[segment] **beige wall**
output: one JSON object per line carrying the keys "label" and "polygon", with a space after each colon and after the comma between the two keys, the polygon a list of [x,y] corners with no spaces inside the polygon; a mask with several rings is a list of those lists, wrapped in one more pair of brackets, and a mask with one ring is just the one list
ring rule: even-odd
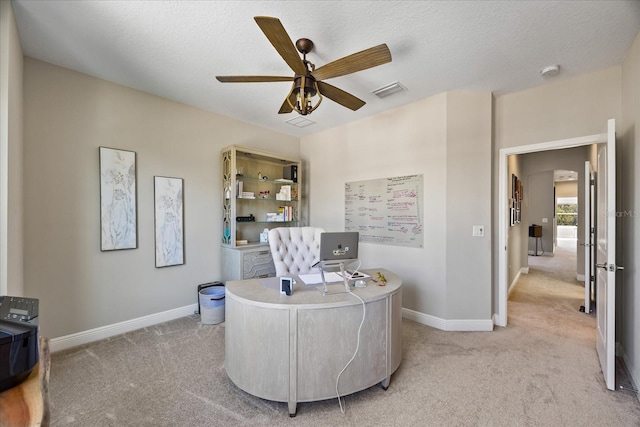
{"label": "beige wall", "polygon": [[621,66],[615,66],[609,68],[567,79],[560,80],[527,90],[496,97],[495,104],[495,149],[507,148],[603,133],[606,129],[607,120],[611,118],[620,119],[621,115]]}
{"label": "beige wall", "polygon": [[10,1],[1,1],[0,6],[0,295],[25,296],[23,277],[23,107],[23,55]]}
{"label": "beige wall", "polygon": [[[344,186],[347,182],[413,174],[424,174],[424,247],[420,249],[362,243],[359,253],[364,267],[384,267],[400,273],[403,280],[403,307],[436,319],[490,319],[491,266],[490,241],[491,196],[490,192],[491,148],[491,95],[487,93],[444,93],[406,106],[301,139],[301,155],[310,166],[308,180],[310,184],[310,223],[334,231],[344,230]],[[485,225],[485,238],[472,238],[472,225]]]}
{"label": "beige wall", "polygon": [[[554,210],[553,205],[553,170],[526,173],[523,181],[525,190],[525,197],[527,201],[527,210],[522,214],[523,226],[520,230],[521,234],[521,241],[526,242],[526,247],[524,251],[519,251],[522,258],[523,265],[528,265],[528,254],[535,254],[536,240],[528,237],[528,226],[534,224],[541,226],[542,232],[542,237],[538,243],[538,252],[551,257],[553,253],[553,244],[554,240],[553,219]],[[547,220],[546,224],[543,219]]]}
{"label": "beige wall", "polygon": [[[447,319],[491,319],[491,229],[491,184],[492,122],[492,95],[488,92],[447,92],[447,141],[446,174],[447,220],[446,224],[447,238],[446,248],[447,276],[446,286],[447,294]],[[484,237],[473,237],[473,225],[482,225],[485,229]]]}
{"label": "beige wall", "polygon": [[620,317],[618,337],[622,345],[624,360],[636,383],[640,383],[640,325],[640,273],[637,266],[640,253],[640,184],[640,31],[622,65],[622,119],[618,128],[619,160],[622,177],[618,181],[621,204],[618,226],[622,253],[618,252],[618,258],[626,270],[616,277],[622,282],[617,285],[617,297],[622,300],[617,311]]}
{"label": "beige wall", "polygon": [[[246,145],[295,157],[299,156],[299,139],[260,128],[25,57],[24,77],[25,135],[25,293],[40,298],[41,328],[44,335],[54,338],[197,303],[197,284],[220,279],[220,248],[222,223],[220,149],[229,144]],[[98,152],[100,146],[136,151],[137,155],[138,249],[100,252],[100,231]],[[155,269],[154,253],[153,178],[157,175],[184,178],[185,234],[185,265]]]}

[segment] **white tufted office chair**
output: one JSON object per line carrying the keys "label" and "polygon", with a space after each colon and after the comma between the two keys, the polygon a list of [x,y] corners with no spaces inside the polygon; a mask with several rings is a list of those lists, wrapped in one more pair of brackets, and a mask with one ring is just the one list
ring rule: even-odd
{"label": "white tufted office chair", "polygon": [[325,230],[317,227],[280,227],[269,230],[268,239],[272,255],[276,270],[276,276],[289,276],[308,273],[312,270],[312,265],[319,260],[320,236]]}

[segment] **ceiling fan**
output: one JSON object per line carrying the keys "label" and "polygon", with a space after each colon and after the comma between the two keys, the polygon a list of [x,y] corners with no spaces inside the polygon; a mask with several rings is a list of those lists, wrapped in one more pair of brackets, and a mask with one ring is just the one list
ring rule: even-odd
{"label": "ceiling fan", "polygon": [[[324,96],[345,107],[355,111],[365,105],[364,101],[336,87],[324,82],[325,80],[349,74],[391,62],[391,55],[386,43],[344,57],[324,65],[316,69],[315,65],[306,59],[306,54],[313,50],[314,44],[310,39],[302,38],[296,41],[295,46],[278,18],[260,16],[253,18],[271,43],[289,66],[294,72],[295,76],[216,76],[217,80],[224,83],[263,82],[273,82],[292,81],[293,85],[278,113],[283,114],[295,111],[302,115],[308,115],[319,106]],[[298,53],[302,54],[302,59]]]}

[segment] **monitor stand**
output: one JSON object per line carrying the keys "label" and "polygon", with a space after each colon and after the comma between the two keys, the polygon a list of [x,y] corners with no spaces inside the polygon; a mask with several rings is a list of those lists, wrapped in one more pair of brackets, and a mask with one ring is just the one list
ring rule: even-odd
{"label": "monitor stand", "polygon": [[[319,286],[317,289],[324,295],[332,294],[349,293],[351,292],[346,274],[345,273],[344,265],[345,265],[344,261],[320,261],[319,264],[322,281],[323,285],[322,290]],[[326,268],[334,268],[339,266],[344,283],[344,290],[338,291],[334,291],[330,292],[328,288],[324,273]],[[354,260],[349,260],[350,263]]]}

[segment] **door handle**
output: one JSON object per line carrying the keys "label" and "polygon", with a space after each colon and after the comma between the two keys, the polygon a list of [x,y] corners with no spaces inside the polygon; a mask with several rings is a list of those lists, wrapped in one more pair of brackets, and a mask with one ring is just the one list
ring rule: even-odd
{"label": "door handle", "polygon": [[596,267],[604,269],[609,271],[612,272],[620,270],[624,270],[624,267],[615,265],[616,264],[611,264],[607,265],[606,263],[595,263]]}

